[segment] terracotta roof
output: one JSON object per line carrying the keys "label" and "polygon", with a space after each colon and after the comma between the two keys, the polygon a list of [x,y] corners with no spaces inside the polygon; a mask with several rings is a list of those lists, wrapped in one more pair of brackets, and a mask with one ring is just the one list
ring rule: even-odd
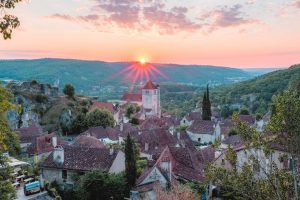
{"label": "terracotta roof", "polygon": [[226,137],[229,133],[230,129],[234,127],[234,124],[232,120],[231,119],[227,119],[222,121],[221,120],[220,126],[221,130],[221,134],[225,135]]}
{"label": "terracotta roof", "polygon": [[223,143],[229,145],[233,146],[231,147],[236,147],[244,144],[244,142],[241,137],[240,135],[234,135],[230,136],[221,143]]}
{"label": "terracotta roof", "polygon": [[20,139],[21,144],[22,143],[33,143],[35,140],[35,138],[43,134],[43,132],[42,127],[38,124],[34,123],[34,124],[29,125],[29,127],[28,127],[21,128],[16,130],[16,133],[17,131]]}
{"label": "terracotta roof", "polygon": [[93,103],[90,108],[90,110],[97,109],[95,108],[102,109],[106,109],[112,113],[114,113],[114,105],[112,103],[106,102],[93,102]]}
{"label": "terracotta roof", "polygon": [[190,149],[186,148],[176,147],[166,147],[157,162],[158,163],[159,163],[161,158],[163,158],[166,153],[168,157],[168,148],[172,158],[168,158],[173,161],[172,164],[172,170],[173,174],[181,178],[192,181],[203,181],[204,177],[202,169],[203,169],[203,165],[197,158],[194,153]]}
{"label": "terracotta roof", "polygon": [[251,115],[239,115],[239,119],[244,122],[249,123],[247,124],[253,125],[255,122],[255,117]]}
{"label": "terracotta roof", "polygon": [[[52,133],[50,134],[38,135],[40,136],[36,137],[34,142],[29,146],[27,151],[30,156],[35,155],[35,154],[38,155],[44,153],[53,151],[54,147],[53,148],[52,138],[57,136],[56,135],[55,133]],[[63,145],[66,143],[61,138],[57,137],[57,145]]]}
{"label": "terracotta roof", "polygon": [[142,94],[132,93],[126,93],[122,96],[121,100],[129,102],[142,102]]}
{"label": "terracotta roof", "polygon": [[141,89],[153,90],[151,89],[158,89],[159,87],[159,85],[152,84],[154,83],[150,80],[144,85],[145,86]]}
{"label": "terracotta roof", "polygon": [[62,166],[57,166],[55,162],[53,160],[53,151],[41,165],[42,168],[55,168],[60,169],[77,170],[84,171],[101,169],[102,170],[109,170],[112,164],[115,159],[118,152],[118,150],[115,150],[114,154],[110,156],[110,149],[92,148],[84,147],[68,146],[64,146],[64,162]]}
{"label": "terracotta roof", "polygon": [[187,131],[189,131],[193,133],[204,134],[212,134],[210,135],[214,134],[215,127],[214,129],[214,127],[215,123],[213,121],[199,120],[195,120],[190,127],[188,127]]}
{"label": "terracotta roof", "polygon": [[104,128],[100,126],[98,127],[93,127],[88,129],[88,130],[81,134],[82,135],[89,135],[94,137],[98,139],[101,139],[108,138],[115,141],[119,139],[119,137],[120,131],[118,129],[110,127],[108,127]]}
{"label": "terracotta roof", "polygon": [[91,136],[81,135],[80,135],[76,137],[73,145],[78,146],[88,147],[93,148],[105,148],[105,145],[96,138]]}
{"label": "terracotta roof", "polygon": [[190,112],[192,113],[188,113],[185,117],[188,121],[198,120],[202,120],[202,117],[201,112]]}
{"label": "terracotta roof", "polygon": [[215,158],[215,149],[213,147],[209,146],[205,148],[200,150],[201,151],[197,152],[197,155],[200,161],[205,164],[213,162]]}

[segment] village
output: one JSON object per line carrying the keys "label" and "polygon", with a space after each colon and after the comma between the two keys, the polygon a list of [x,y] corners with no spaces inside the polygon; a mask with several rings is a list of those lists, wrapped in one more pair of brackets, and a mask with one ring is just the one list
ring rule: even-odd
{"label": "village", "polygon": [[[156,193],[155,189],[159,185],[163,190],[174,185],[189,183],[196,183],[201,184],[205,182],[204,168],[210,164],[229,170],[237,168],[226,157],[230,147],[237,155],[237,166],[251,161],[250,157],[258,152],[265,169],[271,169],[270,165],[274,162],[282,169],[289,169],[290,165],[288,158],[282,159],[283,155],[287,154],[286,149],[281,145],[270,141],[272,151],[271,155],[265,155],[261,149],[248,149],[241,136],[235,133],[235,120],[231,118],[223,119],[217,109],[211,106],[209,90],[208,85],[202,101],[202,108],[197,108],[192,112],[188,113],[182,118],[173,117],[167,113],[162,113],[160,103],[160,86],[149,79],[144,85],[135,92],[125,93],[118,103],[100,102],[94,99],[89,107],[89,112],[99,109],[109,111],[114,118],[114,126],[108,127],[92,127],[71,139],[66,139],[56,131],[50,132],[44,131],[41,125],[28,116],[23,119],[22,127],[15,129],[20,139],[22,156],[28,162],[18,161],[14,158],[10,158],[14,170],[15,178],[12,183],[19,189],[21,184],[35,181],[35,177],[26,177],[23,172],[29,165],[34,167],[38,166],[39,181],[43,181],[42,185],[55,182],[63,188],[73,188],[75,183],[73,179],[75,175],[81,175],[94,170],[103,170],[112,173],[120,173],[125,171],[125,153],[122,145],[129,134],[135,140],[139,148],[139,159],[145,163],[134,186],[131,190],[132,199],[141,198],[156,199]],[[239,121],[246,124],[261,134],[265,135],[264,129],[270,118],[270,112],[259,119],[247,113],[241,113],[237,115]],[[202,199],[210,199],[218,190],[217,186],[207,185],[202,193]],[[58,96],[58,90],[54,89],[55,93],[45,90],[48,95]],[[265,173],[258,168],[257,176],[264,177]],[[25,87],[25,91],[31,87]],[[129,110],[133,107],[134,111]]]}

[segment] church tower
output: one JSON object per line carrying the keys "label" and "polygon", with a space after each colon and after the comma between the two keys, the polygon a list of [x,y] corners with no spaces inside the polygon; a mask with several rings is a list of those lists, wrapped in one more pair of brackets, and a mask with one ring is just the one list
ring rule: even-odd
{"label": "church tower", "polygon": [[159,85],[155,85],[151,80],[149,80],[142,89],[142,104],[143,110],[146,116],[154,116],[161,117],[160,98],[160,89]]}

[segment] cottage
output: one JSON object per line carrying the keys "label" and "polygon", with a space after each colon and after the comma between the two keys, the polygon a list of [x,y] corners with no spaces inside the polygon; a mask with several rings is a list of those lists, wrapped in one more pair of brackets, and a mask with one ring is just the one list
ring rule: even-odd
{"label": "cottage", "polygon": [[221,139],[221,132],[219,123],[216,123],[212,121],[200,120],[196,120],[192,122],[191,126],[188,127],[186,131],[191,139],[193,141],[197,142],[201,144],[205,144],[212,143],[218,139]]}
{"label": "cottage", "polygon": [[193,121],[198,120],[202,120],[202,117],[201,112],[193,112],[189,113],[185,116],[183,118],[180,122],[181,125],[186,125],[190,126],[191,125]]}
{"label": "cottage", "polygon": [[125,170],[125,156],[123,152],[119,150],[111,149],[95,148],[72,146],[57,146],[54,150],[41,165],[41,171],[44,178],[50,182],[56,181],[60,184],[64,183],[73,185],[72,176],[78,174],[83,174],[86,172],[93,170],[105,170],[112,173],[117,173],[121,172]]}
{"label": "cottage", "polygon": [[154,166],[144,171],[137,181],[137,185],[135,189],[141,193],[145,198],[155,199],[155,193],[153,189],[155,185],[159,185],[165,189],[168,185],[178,184],[182,182],[192,181],[201,182],[204,180],[203,169],[204,165],[200,160],[196,153],[187,148],[176,147],[172,147],[166,146],[157,160]]}
{"label": "cottage", "polygon": [[100,126],[98,127],[94,127],[90,128],[86,131],[80,135],[92,136],[96,138],[102,142],[102,143],[106,145],[107,144],[115,144],[119,143],[119,137],[120,131],[116,128],[108,127],[104,128]]}

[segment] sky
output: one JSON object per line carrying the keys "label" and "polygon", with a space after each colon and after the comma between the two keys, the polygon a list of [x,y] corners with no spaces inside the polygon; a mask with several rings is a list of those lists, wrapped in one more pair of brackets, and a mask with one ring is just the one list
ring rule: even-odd
{"label": "sky", "polygon": [[288,67],[294,64],[300,63],[300,0],[110,0],[28,0],[18,5],[15,10],[5,12],[19,16],[22,25],[15,31],[11,40],[0,39],[0,59],[13,59],[56,58],[66,58],[90,60],[117,61],[133,61],[145,58],[147,62],[158,63],[196,64],[224,66],[242,68],[261,67]]}

